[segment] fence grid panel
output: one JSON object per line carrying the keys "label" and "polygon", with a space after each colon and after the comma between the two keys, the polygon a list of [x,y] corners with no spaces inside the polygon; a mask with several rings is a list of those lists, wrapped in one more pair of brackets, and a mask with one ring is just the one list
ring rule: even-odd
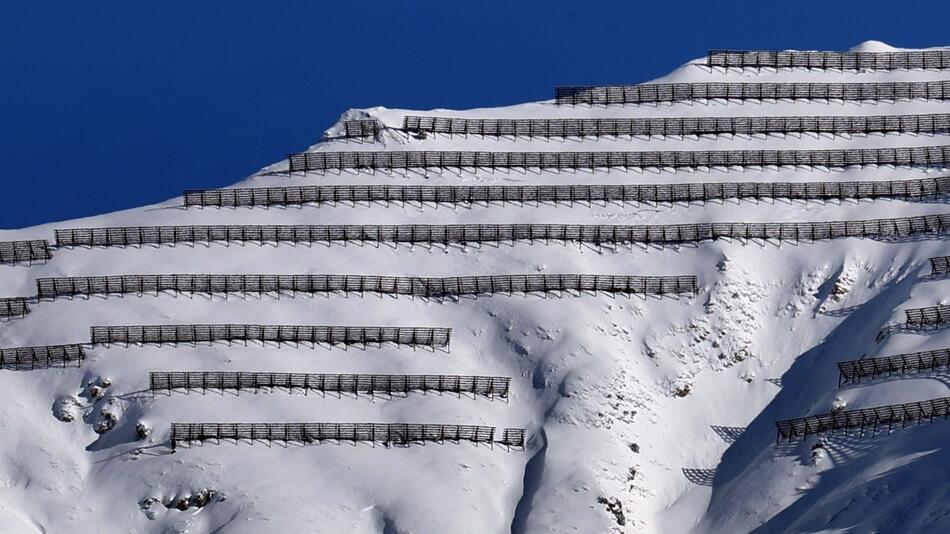
{"label": "fence grid panel", "polygon": [[[435,278],[362,275],[333,275],[210,274],[146,274],[139,275],[45,278],[37,279],[37,298],[44,299],[77,296],[157,293],[166,291],[215,294],[242,293],[365,293],[374,293],[438,298],[455,296],[567,291],[662,295],[695,294],[699,289],[696,275],[654,276],[580,274],[516,274]],[[4,311],[4,301],[0,299],[0,317]]]}
{"label": "fence grid panel", "polygon": [[405,445],[429,442],[456,442],[465,441],[490,444],[497,443],[517,448],[524,448],[524,429],[506,429],[499,435],[496,428],[488,426],[402,423],[171,423],[171,441],[173,447],[181,443],[198,442],[212,440],[254,440],[311,443],[326,441],[371,442]]}
{"label": "fence grid panel", "polygon": [[857,430],[860,438],[865,432],[869,427],[872,435],[881,427],[886,427],[888,434],[897,423],[903,428],[910,423],[922,424],[932,422],[938,417],[947,418],[950,413],[950,397],[945,397],[908,403],[829,413],[801,418],[780,421],[776,421],[777,441],[783,438],[792,441],[811,435],[829,432]]}
{"label": "fence grid panel", "polygon": [[0,242],[0,264],[32,263],[47,260],[51,258],[51,252],[49,244],[46,240],[33,240],[29,241],[8,241]]}
{"label": "fence grid panel", "polygon": [[0,298],[0,319],[7,319],[23,317],[30,311],[26,298],[20,297],[14,297],[10,298]]}
{"label": "fence grid panel", "polygon": [[343,128],[342,137],[347,138],[356,138],[375,137],[383,128],[382,124],[375,119],[364,119],[362,120],[348,120],[343,122]]}
{"label": "fence grid panel", "polygon": [[213,324],[180,324],[176,325],[124,325],[94,326],[90,328],[92,344],[160,344],[231,342],[238,341],[281,342],[296,343],[357,344],[361,345],[390,343],[399,345],[420,346],[429,346],[433,348],[448,348],[452,329],[433,327],[332,326],[295,325]]}
{"label": "fence grid panel", "polygon": [[834,83],[761,83],[727,82],[676,83],[603,86],[568,86],[555,88],[555,103],[559,105],[614,105],[718,99],[745,100],[770,100],[789,99],[812,100],[881,101],[908,100],[912,99],[943,100],[950,99],[950,81],[927,82]]}
{"label": "fence grid panel", "polygon": [[940,305],[936,306],[909,309],[905,310],[906,320],[907,324],[913,326],[927,326],[943,324],[950,322],[950,305]]}
{"label": "fence grid panel", "polygon": [[950,349],[937,349],[876,358],[870,358],[838,362],[839,374],[839,385],[849,383],[860,383],[865,377],[869,377],[873,380],[878,377],[898,374],[902,375],[908,372],[920,373],[950,367]]}
{"label": "fence grid panel", "polygon": [[52,367],[58,365],[65,367],[70,363],[75,363],[78,367],[85,358],[84,348],[78,344],[68,344],[64,345],[31,346],[27,347],[0,348],[0,369],[21,370],[28,370]]}
{"label": "fence grid panel", "polygon": [[149,382],[151,391],[190,390],[232,390],[272,388],[308,390],[333,393],[372,394],[378,393],[391,395],[395,393],[406,394],[412,392],[464,393],[491,398],[508,398],[511,378],[495,376],[427,375],[347,374],[330,374],[258,372],[188,371],[184,372],[151,372]]}
{"label": "fence grid panel", "polygon": [[342,185],[186,190],[183,196],[184,206],[225,207],[277,206],[345,202],[425,202],[448,203],[491,202],[577,202],[604,201],[631,202],[694,202],[729,199],[787,198],[794,199],[852,199],[895,198],[915,200],[950,194],[950,176],[904,180],[811,182],[720,182],[698,183],[609,185],[437,186],[411,185]]}
{"label": "fence grid panel", "polygon": [[938,257],[928,258],[932,269],[931,274],[931,278],[942,278],[950,275],[950,256],[942,256]]}
{"label": "fence grid panel", "polygon": [[876,52],[804,51],[781,50],[769,50],[761,51],[712,49],[707,53],[705,65],[709,67],[766,68],[792,68],[854,70],[907,70],[918,69],[941,70],[950,68],[950,51],[938,50]]}
{"label": "fence grid panel", "polygon": [[902,133],[936,133],[950,130],[950,114],[920,114],[916,115],[837,116],[781,116],[628,118],[553,119],[475,119],[408,115],[404,117],[402,130],[411,133],[436,133],[454,135],[464,135],[534,137],[645,136],[736,135],[805,133],[860,134],[893,132]]}
{"label": "fence grid panel", "polygon": [[316,226],[169,226],[55,229],[57,246],[119,246],[205,242],[285,242],[298,243],[321,242],[374,242],[447,244],[512,241],[565,241],[598,244],[625,243],[685,243],[725,238],[811,241],[850,237],[900,239],[926,234],[943,233],[950,227],[950,213],[897,218],[841,221],[764,223],[727,222],[662,225],[494,224],[452,225],[338,225]]}
{"label": "fence grid panel", "polygon": [[552,169],[597,169],[729,167],[794,166],[842,168],[852,166],[887,165],[940,166],[950,162],[950,146],[937,146],[858,149],[806,150],[668,151],[620,152],[476,152],[450,151],[378,151],[306,152],[289,155],[289,172],[372,169],[399,170],[434,168],[525,168]]}

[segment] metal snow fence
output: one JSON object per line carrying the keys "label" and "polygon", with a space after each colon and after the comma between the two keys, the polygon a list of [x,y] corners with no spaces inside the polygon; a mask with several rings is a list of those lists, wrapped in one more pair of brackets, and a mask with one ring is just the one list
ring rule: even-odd
{"label": "metal snow fence", "polygon": [[[674,294],[695,294],[698,290],[697,277],[692,275],[668,276],[607,275],[585,274],[525,274],[447,277],[441,278],[392,276],[300,274],[288,275],[254,274],[148,274],[134,275],[51,278],[37,279],[37,296],[42,299],[81,295],[140,294],[167,291],[216,294],[241,293],[278,293],[282,292],[321,293],[343,292],[370,293],[434,297],[564,291],[578,291],[657,295]],[[0,317],[4,310],[0,299]]]}
{"label": "metal snow fence", "polygon": [[0,319],[5,318],[15,318],[25,316],[30,310],[26,298],[20,297],[13,297],[11,298],[0,298]]}
{"label": "metal snow fence", "polygon": [[403,131],[465,135],[543,137],[713,135],[727,134],[736,135],[806,133],[858,134],[891,132],[908,133],[935,133],[950,130],[950,114],[923,114],[919,115],[837,116],[785,116],[717,117],[548,119],[478,119],[412,116],[404,116]]}
{"label": "metal snow fence", "polygon": [[507,377],[491,376],[363,374],[329,374],[257,372],[189,371],[185,372],[151,372],[149,377],[150,391],[189,390],[258,390],[262,388],[313,391],[329,393],[376,394],[406,394],[410,392],[466,393],[491,398],[508,398],[511,378]]}
{"label": "metal snow fence", "polygon": [[938,257],[928,258],[932,269],[931,278],[940,278],[950,276],[950,256],[942,256]]}
{"label": "metal snow fence", "polygon": [[929,326],[950,323],[950,305],[939,305],[937,306],[925,307],[905,310],[906,320],[907,324],[913,326]]}
{"label": "metal snow fence", "polygon": [[942,100],[950,98],[950,80],[927,82],[832,83],[761,83],[727,82],[676,83],[603,86],[568,86],[555,88],[555,103],[561,105],[613,105],[701,100],[710,99],[757,100],[797,99],[806,100],[886,101],[915,99]]}
{"label": "metal snow fence", "polygon": [[509,185],[475,186],[375,185],[327,185],[197,190],[189,190],[184,193],[184,206],[228,207],[278,206],[343,202],[424,202],[447,203],[486,202],[585,202],[596,201],[639,202],[693,202],[728,199],[774,198],[807,199],[895,198],[920,199],[950,193],[950,176],[904,180],[803,182],[728,182],[612,185]]}
{"label": "metal snow fence", "polygon": [[168,226],[59,229],[55,231],[58,246],[118,246],[207,242],[282,242],[301,243],[324,242],[372,242],[445,244],[517,241],[567,241],[598,244],[625,243],[683,243],[727,238],[808,241],[850,237],[866,237],[893,239],[943,232],[950,228],[950,214],[940,214],[886,219],[814,222],[753,223],[733,222],[656,225],[510,224],[430,225],[339,225],[287,226],[236,225],[232,226]]}
{"label": "metal snow fence", "polygon": [[934,421],[938,416],[946,419],[950,410],[950,398],[946,397],[907,403],[830,413],[776,422],[777,432],[777,441],[783,438],[788,440],[803,439],[808,435],[821,434],[828,432],[858,430],[859,437],[863,437],[865,431],[869,428],[873,436],[879,428],[886,427],[889,433],[897,423],[903,428],[910,423],[920,424]]}
{"label": "metal snow fence", "polygon": [[496,443],[518,448],[524,448],[524,429],[505,429],[499,433],[495,427],[486,426],[400,423],[171,423],[171,442],[173,447],[180,443],[196,442],[212,440],[247,440],[278,441],[302,443],[311,443],[327,441],[348,442],[371,442],[402,445],[430,442],[456,442],[465,441],[490,444]]}
{"label": "metal snow fence", "polygon": [[876,358],[871,358],[839,362],[839,385],[849,383],[859,383],[866,377],[870,377],[872,380],[880,376],[885,376],[897,374],[903,375],[908,372],[917,373],[936,370],[950,367],[950,349],[938,349]]}
{"label": "metal snow fence", "polygon": [[941,70],[950,68],[950,50],[940,50],[877,52],[798,51],[780,51],[776,50],[764,51],[730,50],[714,49],[707,53],[705,65],[709,67],[829,69],[844,70],[903,70],[920,69]]}
{"label": "metal snow fence", "polygon": [[428,346],[434,348],[448,348],[450,340],[451,328],[421,327],[338,326],[284,325],[222,324],[183,324],[179,325],[116,325],[91,327],[91,343],[96,344],[143,344],[212,343],[218,341],[243,341],[303,343],[349,344],[379,344],[388,343],[413,346]]}
{"label": "metal snow fence", "polygon": [[38,261],[44,261],[51,258],[51,253],[49,245],[46,240],[31,240],[29,241],[12,241],[0,242],[0,264],[30,263]]}
{"label": "metal snow fence", "polygon": [[348,120],[343,123],[343,130],[342,137],[347,138],[353,138],[374,137],[383,129],[383,125],[378,121],[374,119],[368,119],[364,120]]}
{"label": "metal snow fence", "polygon": [[668,151],[620,152],[512,152],[436,151],[376,151],[308,152],[289,155],[289,172],[299,172],[358,169],[403,170],[433,168],[468,168],[607,169],[652,168],[656,167],[685,168],[707,167],[818,166],[839,168],[848,166],[893,165],[940,166],[950,162],[950,145],[935,146],[862,149],[805,150]]}
{"label": "metal snow fence", "polygon": [[78,367],[85,358],[84,348],[78,344],[67,344],[65,345],[53,345],[7,348],[0,348],[0,369],[21,370],[30,370],[40,368],[47,368],[59,365],[65,367],[70,363],[75,363]]}

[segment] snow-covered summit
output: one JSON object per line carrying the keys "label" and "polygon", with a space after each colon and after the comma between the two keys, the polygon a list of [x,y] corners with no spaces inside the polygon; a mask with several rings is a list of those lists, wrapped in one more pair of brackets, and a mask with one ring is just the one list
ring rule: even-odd
{"label": "snow-covered summit", "polygon": [[[0,348],[88,342],[91,325],[211,324],[435,326],[453,328],[449,351],[396,345],[335,347],[270,343],[87,346],[82,367],[0,371],[6,406],[0,410],[0,532],[513,532],[946,532],[949,523],[944,487],[947,424],[942,421],[875,437],[832,435],[776,444],[775,420],[948,396],[944,371],[840,385],[837,362],[943,348],[950,345],[946,330],[900,328],[905,310],[944,302],[944,282],[929,279],[928,258],[948,254],[943,231],[896,239],[720,239],[676,244],[544,242],[382,244],[371,239],[310,243],[222,241],[119,247],[55,247],[46,263],[0,265],[0,297],[34,297],[39,278],[155,274],[355,275],[445,277],[523,274],[696,275],[700,286],[696,296],[628,296],[606,292],[545,292],[423,298],[366,292],[327,293],[231,291],[209,294],[148,291],[28,301],[29,314],[0,323]],[[314,152],[389,151],[593,152],[878,149],[946,146],[947,97],[896,99],[721,99],[617,105],[558,105],[552,100],[491,109],[421,111],[378,108],[347,111],[309,151]],[[613,225],[868,220],[948,213],[945,196],[911,197],[869,199],[726,198],[700,202],[548,201],[500,202],[330,202],[249,207],[183,207],[182,197],[142,208],[0,234],[0,240],[53,239],[54,228],[190,225],[426,225],[540,223]],[[947,174],[941,165],[782,166],[578,168],[413,168],[289,173],[285,160],[268,166],[233,187],[340,186],[459,186],[757,184],[910,181],[921,183]],[[444,134],[403,129],[407,116],[467,119],[620,119],[915,116],[931,130],[889,126],[885,131],[572,136]],[[468,443],[427,444],[242,442],[169,447],[172,422],[319,422],[438,423],[527,429],[525,450]],[[151,393],[150,371],[232,371],[380,375],[474,375],[512,378],[508,399],[460,394],[355,395],[279,390]],[[947,69],[860,70],[708,68],[697,58],[659,82],[875,83],[947,81]],[[381,128],[372,136],[348,138],[345,121],[371,120]],[[851,50],[894,51],[884,43],[866,42]]]}
{"label": "snow-covered summit", "polygon": [[869,40],[861,43],[849,49],[850,52],[892,52],[901,50],[881,41]]}

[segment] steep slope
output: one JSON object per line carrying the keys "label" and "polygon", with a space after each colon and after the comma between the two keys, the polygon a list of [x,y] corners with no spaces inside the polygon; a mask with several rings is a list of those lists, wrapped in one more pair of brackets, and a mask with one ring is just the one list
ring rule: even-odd
{"label": "steep slope", "polygon": [[[902,320],[903,309],[941,302],[941,282],[928,280],[927,258],[947,254],[944,231],[896,239],[845,238],[828,240],[722,239],[674,244],[511,241],[476,243],[212,243],[56,248],[47,263],[0,266],[0,296],[33,296],[37,278],[158,273],[350,274],[436,277],[511,274],[697,275],[701,288],[695,296],[649,297],[583,292],[423,298],[372,294],[128,294],[30,302],[30,314],[0,323],[0,348],[86,342],[92,325],[244,323],[259,324],[434,326],[453,328],[450,351],[395,346],[335,347],[269,343],[91,346],[83,366],[0,372],[0,385],[8,400],[0,415],[0,517],[10,532],[504,532],[655,532],[946,531],[948,523],[943,484],[945,423],[874,437],[821,437],[827,456],[816,464],[810,451],[817,438],[776,446],[774,421],[829,411],[838,397],[851,409],[947,396],[945,375],[938,373],[838,387],[837,361],[946,347],[945,330],[878,332]],[[670,103],[569,106],[547,101],[493,109],[412,111],[377,108],[348,111],[309,152],[390,151],[608,151],[807,150],[944,146],[947,132],[832,135],[828,133],[567,137],[422,134],[399,130],[406,115],[498,119],[914,115],[950,112],[945,99],[888,100],[694,100]],[[496,223],[661,224],[863,220],[949,213],[944,196],[921,199],[802,200],[770,199],[693,202],[345,202],[249,208],[182,207],[182,199],[96,217],[0,234],[0,240],[53,239],[53,229],[151,225],[492,224]],[[582,169],[466,168],[293,172],[285,160],[265,168],[234,187],[278,187],[298,185],[458,185],[759,183],[912,180],[943,176],[939,165],[782,166]],[[413,445],[259,442],[169,446],[171,422],[312,422],[467,423],[527,429],[525,450],[468,443]],[[240,391],[150,393],[148,372],[181,370],[393,374],[494,375],[513,378],[508,400],[449,394],[367,395]],[[698,59],[656,82],[872,83],[945,81],[946,69],[870,70],[708,68]],[[372,138],[345,138],[345,120],[374,119],[387,127]],[[213,488],[209,503],[178,510],[178,500]],[[105,414],[113,414],[116,426],[98,435]],[[139,421],[153,429],[143,441],[135,433]],[[894,49],[872,42],[858,48],[878,52]],[[98,400],[93,388],[111,382]],[[64,411],[76,414],[72,422],[59,421]]]}

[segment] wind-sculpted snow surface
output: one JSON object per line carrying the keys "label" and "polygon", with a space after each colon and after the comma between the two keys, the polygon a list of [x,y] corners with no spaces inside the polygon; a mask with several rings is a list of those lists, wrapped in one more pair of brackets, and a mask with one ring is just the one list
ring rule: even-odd
{"label": "wind-sculpted snow surface", "polygon": [[[946,55],[729,54],[700,58],[646,87],[562,92],[561,99],[492,109],[419,111],[376,108],[348,111],[298,162],[355,161],[355,165],[306,165],[307,173],[280,161],[237,183],[232,194],[196,190],[158,205],[0,234],[0,300],[0,360],[0,532],[256,533],[267,532],[428,533],[947,532],[950,528],[946,457],[950,423],[924,412],[925,424],[886,424],[872,432],[821,432],[776,443],[776,422],[832,413],[860,425],[861,410],[949,398],[947,366],[920,363],[840,380],[838,363],[944,350],[950,343],[946,322],[907,325],[907,313],[948,303],[950,280],[931,276],[930,259],[948,255],[944,151],[950,140],[944,128],[862,128],[866,117],[945,116],[950,71],[929,59]],[[572,165],[453,165],[444,154],[771,153],[792,154],[857,154],[856,160],[707,160],[641,159],[631,166]],[[590,133],[590,125],[708,125],[711,117],[728,119],[706,133]],[[809,117],[848,127],[831,131],[781,127],[741,133],[758,118]],[[385,165],[392,151],[442,165]],[[773,94],[729,93],[741,83],[789,90]],[[398,337],[413,326],[447,334],[440,338]],[[671,276],[682,276],[672,292],[647,290]],[[584,135],[545,135],[552,127],[578,126]],[[923,155],[915,161],[860,158],[901,153]],[[859,46],[862,53],[895,51],[878,42]],[[453,123],[492,131],[459,133]]]}

